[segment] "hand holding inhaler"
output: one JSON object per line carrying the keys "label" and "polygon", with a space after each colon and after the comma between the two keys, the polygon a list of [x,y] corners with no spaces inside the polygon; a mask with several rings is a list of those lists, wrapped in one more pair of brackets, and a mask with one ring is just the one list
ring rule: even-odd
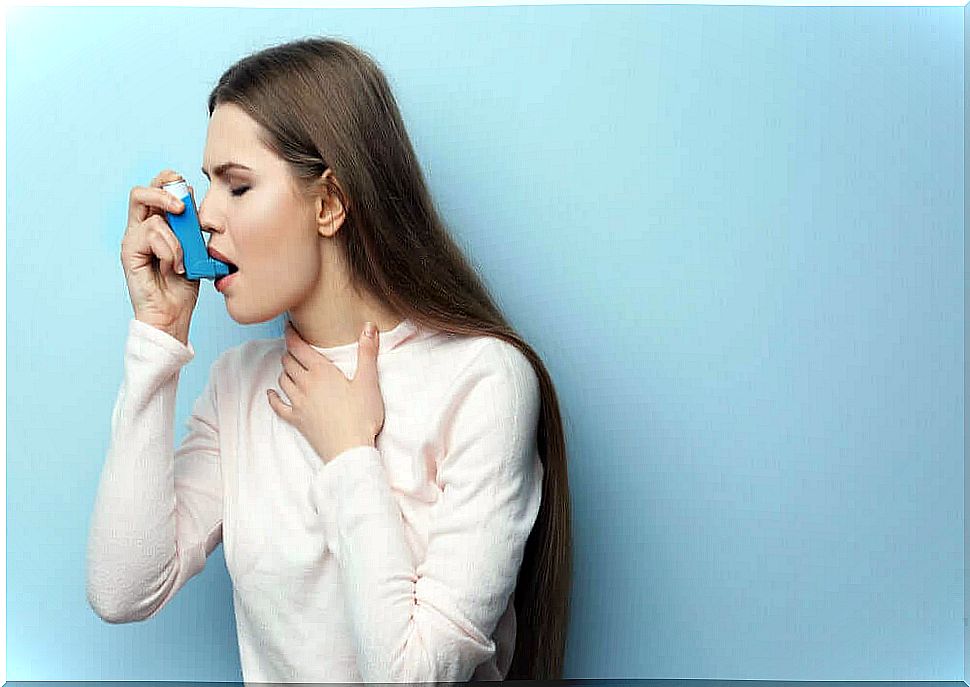
{"label": "hand holding inhaler", "polygon": [[233,272],[234,268],[226,263],[209,256],[206,244],[204,242],[191,187],[180,177],[176,180],[164,183],[162,188],[184,204],[184,211],[165,213],[168,223],[178,240],[183,253],[182,265],[186,278],[197,281],[201,278],[218,279]]}
{"label": "hand holding inhaler", "polygon": [[[127,227],[121,244],[121,261],[135,318],[168,333],[186,345],[191,317],[197,300],[199,289],[198,275],[193,280],[175,270],[185,271],[187,252],[165,217],[183,220],[191,213],[190,221],[195,224],[195,238],[206,252],[195,211],[194,193],[178,174],[170,170],[163,170],[151,181],[149,186],[135,186],[130,191]],[[184,197],[177,197],[163,187],[172,182],[181,182],[187,191]]]}

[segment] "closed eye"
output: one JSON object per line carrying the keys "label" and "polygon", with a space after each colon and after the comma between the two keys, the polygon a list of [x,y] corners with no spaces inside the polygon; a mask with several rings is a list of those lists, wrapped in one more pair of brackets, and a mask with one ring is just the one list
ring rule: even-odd
{"label": "closed eye", "polygon": [[250,187],[246,186],[236,189],[232,189],[232,195],[237,197],[243,195]]}

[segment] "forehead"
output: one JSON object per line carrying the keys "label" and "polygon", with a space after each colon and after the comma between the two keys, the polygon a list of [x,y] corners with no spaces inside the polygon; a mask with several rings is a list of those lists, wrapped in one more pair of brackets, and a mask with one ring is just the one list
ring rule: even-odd
{"label": "forehead", "polygon": [[209,121],[203,158],[203,167],[208,170],[229,160],[253,167],[260,163],[266,163],[274,156],[258,137],[260,126],[244,111],[234,104],[220,104],[214,110]]}

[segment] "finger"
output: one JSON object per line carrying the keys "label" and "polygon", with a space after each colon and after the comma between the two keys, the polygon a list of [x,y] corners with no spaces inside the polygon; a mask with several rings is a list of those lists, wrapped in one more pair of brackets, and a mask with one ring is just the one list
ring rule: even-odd
{"label": "finger", "polygon": [[156,174],[150,183],[151,186],[155,186],[159,188],[167,182],[184,179],[181,175],[173,170],[169,169],[165,169]]}
{"label": "finger", "polygon": [[317,362],[318,353],[310,347],[295,330],[290,321],[287,321],[284,328],[284,336],[288,353],[305,369],[309,370],[312,364]]}
{"label": "finger", "polygon": [[298,338],[288,320],[284,327],[284,338],[286,349],[284,357],[291,356],[300,363],[300,365],[305,367],[305,364],[298,358],[299,345]]}
{"label": "finger", "polygon": [[291,401],[295,398],[297,391],[296,385],[285,371],[279,376],[278,380],[281,390],[285,392]]}
{"label": "finger", "polygon": [[[308,367],[303,364],[293,353],[292,351],[287,350],[281,358],[285,369],[291,370],[291,376],[295,375],[296,372],[308,371]],[[287,367],[288,363],[291,367]]]}
{"label": "finger", "polygon": [[290,407],[285,404],[274,390],[267,390],[267,395],[271,407],[276,413],[285,419],[288,419],[291,409]]}
{"label": "finger", "polygon": [[184,272],[184,253],[181,243],[170,226],[167,221],[159,217],[156,223],[161,233],[172,250],[173,258],[173,269],[177,267],[180,273]]}
{"label": "finger", "polygon": [[158,261],[158,270],[162,277],[167,277],[170,269],[170,260],[165,257],[170,249],[164,239],[160,235],[153,231],[149,235],[147,239],[150,250],[152,254]]}
{"label": "finger", "polygon": [[[149,184],[149,188],[156,188],[160,189],[166,184],[174,181],[183,180],[182,176],[173,170],[169,169],[165,169],[160,172],[153,178]],[[153,207],[149,209],[149,214],[162,214],[160,210]]]}
{"label": "finger", "polygon": [[171,259],[173,268],[178,265],[181,265],[183,260],[183,251],[180,243],[174,232],[165,220],[160,215],[154,223],[157,228],[158,233],[163,237],[171,252]]}
{"label": "finger", "polygon": [[129,226],[138,222],[142,222],[150,216],[157,215],[161,216],[165,210],[177,213],[181,211],[184,204],[168,192],[158,188],[136,186],[132,188],[129,197],[128,222]]}
{"label": "finger", "polygon": [[353,378],[356,382],[357,379],[377,380],[378,375],[377,364],[377,359],[379,351],[379,332],[375,327],[373,338],[366,335],[366,328],[361,334],[357,354],[358,363]]}
{"label": "finger", "polygon": [[[149,183],[149,188],[156,188],[161,189],[164,185],[173,181],[183,180],[182,176],[173,170],[169,169],[165,169],[158,173]],[[160,211],[154,208],[150,208],[151,214],[161,214]]]}
{"label": "finger", "polygon": [[282,358],[283,374],[287,375],[291,381],[295,384],[300,373],[305,371],[303,367],[293,357],[288,354],[284,354]]}
{"label": "finger", "polygon": [[154,253],[160,260],[160,265],[163,276],[174,270],[178,259],[178,242],[174,235],[168,227],[158,226],[165,221],[160,218],[150,224],[149,234],[150,244]]}

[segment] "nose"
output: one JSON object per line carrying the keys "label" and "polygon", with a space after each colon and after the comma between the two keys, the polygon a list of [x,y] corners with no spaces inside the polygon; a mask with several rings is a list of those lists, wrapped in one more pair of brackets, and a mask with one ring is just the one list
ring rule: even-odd
{"label": "nose", "polygon": [[197,215],[200,227],[200,229],[204,232],[212,233],[218,231],[217,227],[213,219],[210,216],[206,204],[208,194],[207,192],[201,203],[197,204]]}

